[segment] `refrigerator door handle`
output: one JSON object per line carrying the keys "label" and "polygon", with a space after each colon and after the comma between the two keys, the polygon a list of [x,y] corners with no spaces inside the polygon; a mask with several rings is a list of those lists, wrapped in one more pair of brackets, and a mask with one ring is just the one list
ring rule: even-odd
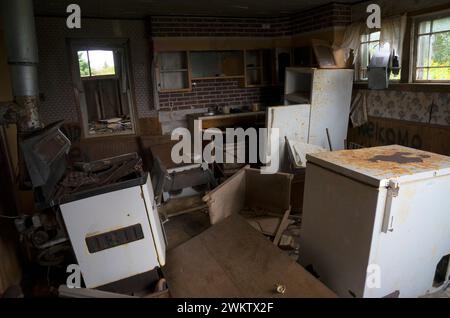
{"label": "refrigerator door handle", "polygon": [[391,180],[390,182],[389,180],[389,184],[387,187],[387,193],[383,219],[382,227],[381,231],[384,233],[391,232],[393,231],[393,215],[391,215],[391,211],[393,199],[398,196],[399,190],[399,186],[397,182]]}

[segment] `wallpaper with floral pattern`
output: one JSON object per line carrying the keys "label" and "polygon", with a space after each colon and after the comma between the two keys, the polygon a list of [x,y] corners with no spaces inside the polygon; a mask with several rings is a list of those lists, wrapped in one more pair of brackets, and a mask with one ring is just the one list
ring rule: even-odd
{"label": "wallpaper with floral pattern", "polygon": [[373,116],[418,122],[450,126],[450,93],[436,93],[414,92],[387,90],[363,90],[367,98],[367,111],[369,116]]}

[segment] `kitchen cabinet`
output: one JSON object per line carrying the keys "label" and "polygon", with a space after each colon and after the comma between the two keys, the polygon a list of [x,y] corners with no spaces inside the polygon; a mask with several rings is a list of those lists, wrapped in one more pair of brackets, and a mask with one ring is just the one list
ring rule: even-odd
{"label": "kitchen cabinet", "polygon": [[159,52],[157,55],[157,65],[156,69],[158,92],[189,91],[191,88],[191,79],[189,67],[189,55],[187,51],[174,51],[172,52]]}
{"label": "kitchen cabinet", "polygon": [[192,79],[201,79],[224,78],[244,78],[244,59],[242,50],[231,50],[229,51],[191,51],[190,55]]}
{"label": "kitchen cabinet", "polygon": [[256,87],[274,85],[275,59],[273,50],[269,49],[260,49],[256,50],[245,50],[245,87]]}

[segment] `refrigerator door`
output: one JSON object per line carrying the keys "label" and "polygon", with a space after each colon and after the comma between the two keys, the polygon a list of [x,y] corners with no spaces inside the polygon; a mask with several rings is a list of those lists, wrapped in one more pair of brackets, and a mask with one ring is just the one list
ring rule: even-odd
{"label": "refrigerator door", "polygon": [[[266,126],[268,129],[268,141],[272,140],[271,135],[274,129],[278,129],[279,153],[279,166],[273,166],[275,172],[282,171],[287,171],[289,164],[288,158],[286,158],[287,151],[286,151],[286,137],[290,139],[306,143],[308,138],[308,134],[310,115],[310,104],[304,104],[302,105],[279,106],[269,107],[267,110],[267,120]],[[271,152],[269,141],[266,146],[267,155],[270,156]],[[272,162],[272,166],[276,164],[276,162]]]}
{"label": "refrigerator door", "polygon": [[450,157],[445,156],[397,145],[384,146],[352,150],[348,150],[318,153],[307,155],[307,160],[315,164],[366,184],[376,187],[387,187],[390,180],[394,180],[399,183],[408,182],[434,177],[448,175],[450,174]]}
{"label": "refrigerator door", "polygon": [[345,69],[318,69],[314,71],[313,85],[311,93],[311,114],[308,143],[310,143],[328,149],[329,145],[327,134],[327,129],[329,132],[331,149],[336,150],[344,149],[347,136],[348,125],[353,83],[353,70]]}

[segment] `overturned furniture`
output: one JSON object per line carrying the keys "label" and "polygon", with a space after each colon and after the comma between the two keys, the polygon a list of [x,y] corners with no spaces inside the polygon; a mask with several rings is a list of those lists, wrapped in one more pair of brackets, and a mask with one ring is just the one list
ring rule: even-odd
{"label": "overturned furniture", "polygon": [[219,223],[214,225],[199,235],[172,250],[168,251],[167,258],[167,264],[163,269],[172,296],[177,298],[242,297],[250,298],[261,297],[265,298],[274,297],[290,298],[295,297],[336,297],[336,295],[323,284],[282,251],[276,247],[254,229],[239,215],[232,215]]}
{"label": "overturned furniture", "polygon": [[57,122],[43,129],[39,129],[22,141],[21,146],[35,195],[36,207],[43,210],[48,209],[55,214],[61,234],[53,238],[50,231],[44,232],[45,226],[40,226],[35,229],[26,228],[26,218],[23,231],[34,230],[38,235],[40,244],[35,246],[43,251],[39,255],[48,255],[49,259],[55,258],[56,251],[68,248],[73,250],[86,287],[106,290],[119,281],[148,273],[147,282],[159,281],[159,268],[165,264],[165,253],[166,243],[164,231],[156,207],[150,175],[143,171],[140,157],[135,153],[128,154],[86,163],[76,163],[70,166],[65,157],[70,148],[70,142],[60,129],[62,122]]}
{"label": "overturned furniture", "polygon": [[326,151],[323,147],[308,143],[309,137],[309,130],[312,125],[310,118],[312,110],[310,104],[300,104],[298,105],[276,106],[268,107],[267,112],[267,126],[268,132],[266,149],[266,164],[270,166],[274,171],[286,172],[294,174],[292,183],[291,200],[292,213],[296,214],[300,214],[302,210],[306,162],[305,157],[307,153],[321,151]]}
{"label": "overturned furniture", "polygon": [[217,184],[211,171],[206,163],[202,163],[198,158],[191,154],[187,154],[183,153],[183,162],[177,163],[172,160],[172,152],[173,146],[179,141],[172,141],[169,136],[144,136],[140,138],[140,146],[144,156],[144,162],[146,167],[151,173],[155,196],[155,200],[158,206],[159,213],[166,218],[173,217],[182,214],[198,211],[207,210],[207,206],[202,200],[202,196],[208,191],[215,187]]}
{"label": "overturned furniture", "polygon": [[290,195],[292,175],[284,173],[266,174],[262,174],[259,169],[253,169],[246,166],[211,192],[204,196],[203,200],[208,204],[211,224],[215,224],[234,214],[240,214],[246,218],[251,225],[266,235],[273,237],[273,243],[277,245],[283,232],[286,228],[289,222],[288,218],[290,213]]}
{"label": "overturned furniture", "polygon": [[435,154],[401,146],[395,145],[363,149],[319,153],[308,156],[304,206],[300,244],[301,248],[299,261],[305,266],[311,265],[322,281],[342,297],[417,297],[444,288],[449,281],[450,235],[450,157]]}

